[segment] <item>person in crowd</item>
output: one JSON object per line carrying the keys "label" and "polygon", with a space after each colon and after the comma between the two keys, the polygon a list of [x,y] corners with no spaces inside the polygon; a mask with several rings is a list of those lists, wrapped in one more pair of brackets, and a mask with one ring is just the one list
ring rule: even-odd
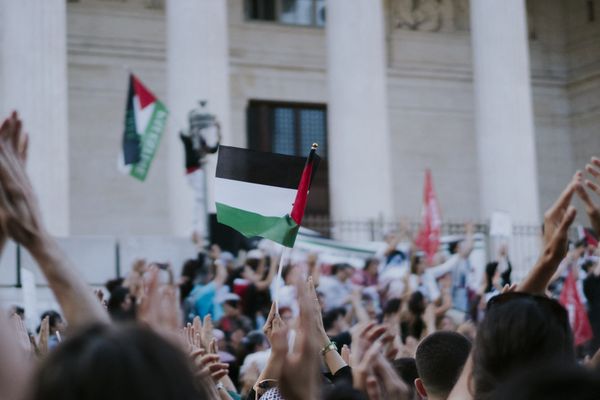
{"label": "person in crowd", "polygon": [[413,381],[417,391],[422,398],[426,398],[432,400],[446,400],[456,383],[469,356],[472,347],[470,341],[465,337],[459,333],[442,331],[433,333],[421,341],[417,348],[415,358],[418,378]]}
{"label": "person in crowd", "polygon": [[350,264],[344,263],[333,264],[331,268],[331,275],[327,276],[321,276],[320,281],[320,288],[325,297],[325,311],[344,306],[352,293],[353,289],[353,286],[350,279],[354,273],[354,269]]}
{"label": "person in crowd", "polygon": [[596,261],[595,264],[592,260],[588,260],[584,267],[588,271],[587,276],[583,282],[583,290],[588,306],[588,316],[593,333],[593,337],[590,346],[590,350],[593,354],[600,349],[600,262]]}
{"label": "person in crowd", "polygon": [[467,224],[465,228],[467,237],[463,240],[457,240],[448,244],[448,251],[450,256],[446,261],[439,265],[431,267],[426,270],[423,278],[426,282],[429,297],[432,301],[436,301],[441,295],[437,280],[450,272],[452,278],[451,288],[452,304],[452,308],[462,315],[459,317],[464,319],[469,310],[470,288],[476,281],[476,290],[479,290],[480,283],[482,279],[469,261],[469,256],[473,248],[473,235],[474,229],[472,224]]}
{"label": "person in crowd", "polygon": [[508,246],[505,242],[499,246],[497,261],[499,273],[501,278],[501,286],[503,287],[506,285],[511,285],[512,281],[511,279],[512,269],[512,264],[509,258]]}
{"label": "person in crowd", "polygon": [[224,264],[219,260],[215,260],[213,264],[209,267],[205,266],[198,272],[198,281],[188,296],[188,299],[191,306],[188,310],[184,310],[187,321],[191,321],[196,315],[202,319],[209,314],[217,321],[222,317],[222,306],[216,301],[217,293],[224,285],[227,275]]}
{"label": "person in crowd", "polygon": [[242,273],[242,278],[248,283],[243,292],[242,303],[243,313],[253,321],[253,327],[262,326],[268,314],[271,303],[270,287],[276,275],[279,259],[273,257],[268,259],[260,250],[251,250],[248,254],[248,259]]}
{"label": "person in crowd", "polygon": [[251,389],[259,375],[265,368],[271,352],[267,338],[263,332],[256,330],[247,334],[241,342],[242,348],[238,357],[238,361],[241,365],[239,372],[239,382],[243,383],[242,393],[246,393]]}
{"label": "person in crowd", "polygon": [[[47,231],[26,171],[27,138],[16,113],[0,125],[0,244],[12,239],[30,254],[47,281],[67,322],[60,328],[46,315],[37,341],[31,341],[20,317],[0,315],[0,398],[9,400],[184,399],[239,399],[241,390],[251,399],[410,399],[416,397],[457,399],[544,398],[597,398],[600,352],[582,363],[589,371],[578,368],[569,316],[564,307],[547,296],[548,286],[564,260],[579,263],[581,257],[570,258],[567,252],[568,233],[577,213],[571,203],[575,195],[581,199],[591,226],[600,232],[600,159],[594,158],[586,168],[586,175],[579,171],[544,216],[543,251],[525,279],[516,285],[499,287],[505,270],[500,260],[487,270],[487,292],[501,293],[487,299],[485,316],[477,322],[452,319],[451,306],[462,312],[475,284],[480,287],[484,275],[467,261],[472,247],[472,228],[464,239],[448,246],[451,254],[447,261],[429,268],[416,263],[409,272],[407,260],[417,255],[408,239],[408,251],[399,250],[399,237],[389,237],[378,269],[407,269],[404,275],[378,274],[381,292],[367,293],[386,306],[366,309],[363,301],[370,279],[359,281],[356,290],[351,283],[352,269],[338,264],[330,277],[320,277],[319,290],[326,298],[322,308],[315,285],[319,265],[313,256],[306,272],[302,263],[290,260],[283,273],[284,286],[273,277],[274,264],[252,254],[241,269],[228,271],[220,252],[213,248],[206,256],[206,262],[185,269],[180,285],[159,280],[159,267],[139,259],[125,279],[112,287],[108,310],[76,273],[54,238]],[[264,312],[264,304],[245,317],[240,311],[241,301],[251,286],[258,292],[272,289],[269,306],[262,332],[248,331]],[[591,319],[596,316],[598,265],[584,263],[587,274],[583,284]],[[65,340],[55,344],[52,352],[46,351],[51,333],[66,329]],[[110,314],[133,311],[126,321],[111,319]],[[181,305],[177,295],[181,293],[188,293]],[[240,292],[239,278],[245,282],[244,293]],[[402,287],[395,297],[391,286]],[[242,379],[236,386],[239,366]],[[472,346],[462,332],[474,340]],[[213,321],[223,330],[214,330]]]}
{"label": "person in crowd", "polygon": [[220,300],[222,301],[223,315],[220,319],[217,326],[225,335],[229,339],[234,332],[241,331],[242,337],[251,331],[253,325],[251,320],[246,316],[241,313],[240,298],[239,296],[233,293],[228,293]]}
{"label": "person in crowd", "polygon": [[169,342],[147,328],[135,326],[123,326],[91,325],[76,334],[53,352],[40,367],[32,382],[33,386],[30,390],[30,400],[99,400],[108,398],[118,400],[147,399],[151,400],[178,399],[185,400],[214,399],[210,383],[203,375],[197,376],[183,353]]}
{"label": "person in crowd", "polygon": [[365,260],[363,268],[355,271],[352,277],[352,282],[356,285],[363,287],[378,287],[378,272],[380,260],[374,257],[370,257]]}
{"label": "person in crowd", "polygon": [[110,293],[109,299],[107,303],[107,309],[112,318],[116,320],[129,320],[135,318],[135,298],[130,293],[130,289],[122,286],[116,286]]}
{"label": "person in crowd", "polygon": [[66,324],[61,315],[57,311],[51,310],[43,312],[40,318],[40,323],[47,317],[49,322],[48,326],[49,328],[48,337],[48,347],[50,350],[56,348],[61,341],[66,329]]}

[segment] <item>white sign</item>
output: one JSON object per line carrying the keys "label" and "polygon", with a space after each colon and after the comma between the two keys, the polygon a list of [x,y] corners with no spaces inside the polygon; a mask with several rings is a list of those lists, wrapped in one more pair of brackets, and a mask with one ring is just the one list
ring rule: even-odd
{"label": "white sign", "polygon": [[490,236],[510,238],[512,235],[513,228],[512,227],[512,222],[509,214],[505,212],[497,211],[492,213],[490,227]]}

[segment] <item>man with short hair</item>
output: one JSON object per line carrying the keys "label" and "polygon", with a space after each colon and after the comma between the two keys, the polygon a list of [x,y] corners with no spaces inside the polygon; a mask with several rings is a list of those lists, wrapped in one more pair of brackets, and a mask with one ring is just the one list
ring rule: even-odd
{"label": "man with short hair", "polygon": [[444,400],[447,398],[459,377],[469,355],[471,348],[471,342],[464,336],[455,332],[440,331],[427,336],[417,347],[415,359],[419,378],[415,379],[414,383],[417,391],[421,397],[431,400]]}

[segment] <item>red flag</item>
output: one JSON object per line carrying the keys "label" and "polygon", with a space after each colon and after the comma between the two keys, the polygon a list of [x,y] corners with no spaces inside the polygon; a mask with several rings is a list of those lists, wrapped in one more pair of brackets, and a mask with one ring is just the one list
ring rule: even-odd
{"label": "red flag", "polygon": [[568,312],[570,324],[573,331],[574,337],[575,345],[580,345],[593,338],[593,334],[586,310],[580,299],[578,290],[577,289],[576,269],[571,269],[564,283],[560,298],[560,303],[565,307]]}
{"label": "red flag", "polygon": [[426,253],[427,261],[431,262],[439,246],[441,230],[441,213],[435,192],[433,186],[431,171],[427,168],[425,177],[424,198],[422,213],[422,227],[415,241],[416,245]]}

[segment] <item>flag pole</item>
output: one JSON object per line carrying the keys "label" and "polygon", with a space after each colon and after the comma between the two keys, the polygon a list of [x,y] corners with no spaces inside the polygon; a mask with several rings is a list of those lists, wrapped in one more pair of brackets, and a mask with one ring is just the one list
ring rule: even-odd
{"label": "flag pole", "polygon": [[[279,302],[280,284],[282,275],[282,271],[284,263],[284,259],[289,256],[289,251],[285,251],[289,248],[285,247],[282,249],[281,256],[279,262],[277,277],[277,284],[275,290],[275,298],[274,300],[276,313],[279,314]],[[310,152],[307,158],[306,165],[309,165],[313,158],[318,148],[318,143],[312,143]],[[302,212],[298,224],[302,218],[302,214],[305,212],[303,207]],[[292,217],[294,213],[294,210],[292,210]]]}
{"label": "flag pole", "polygon": [[277,279],[275,289],[275,311],[277,315],[279,312],[279,296],[281,285],[282,274],[282,270],[284,263],[284,258],[287,256],[286,251],[287,247],[283,247],[281,253],[277,275]]}

